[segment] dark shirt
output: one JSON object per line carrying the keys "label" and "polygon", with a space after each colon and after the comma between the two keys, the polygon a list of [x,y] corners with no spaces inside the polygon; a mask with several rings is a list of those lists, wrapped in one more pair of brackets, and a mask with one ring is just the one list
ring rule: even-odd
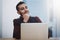
{"label": "dark shirt", "polygon": [[[13,21],[14,29],[13,34],[13,38],[20,39],[21,39],[21,30],[20,32],[21,28],[21,23],[26,23],[24,22],[23,22],[23,18],[21,17],[17,19],[14,19]],[[30,17],[27,23],[42,23],[42,21],[37,17]],[[50,29],[48,29],[48,38],[51,37],[52,37],[52,30]]]}
{"label": "dark shirt", "polygon": [[[21,39],[21,30],[20,32],[21,28],[21,23],[26,23],[24,22],[23,22],[23,18],[21,17],[17,19],[14,19],[13,21],[14,29],[13,34],[13,38],[20,39]],[[42,23],[42,21],[37,17],[31,17],[31,15],[27,23]]]}

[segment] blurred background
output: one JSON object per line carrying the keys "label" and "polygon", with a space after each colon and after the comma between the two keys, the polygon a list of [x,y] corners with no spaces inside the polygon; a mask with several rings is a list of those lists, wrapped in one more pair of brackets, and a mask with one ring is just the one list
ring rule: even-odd
{"label": "blurred background", "polygon": [[19,16],[17,13],[16,8],[15,8],[17,3],[20,1],[22,1],[26,2],[27,5],[30,11],[30,15],[33,16],[37,16],[41,19],[43,23],[48,23],[49,26],[48,26],[52,31],[52,36],[55,37],[60,37],[60,30],[59,32],[60,28],[60,0],[0,0],[0,38],[12,38],[13,36],[13,30],[14,28],[13,23],[13,19],[20,17]]}

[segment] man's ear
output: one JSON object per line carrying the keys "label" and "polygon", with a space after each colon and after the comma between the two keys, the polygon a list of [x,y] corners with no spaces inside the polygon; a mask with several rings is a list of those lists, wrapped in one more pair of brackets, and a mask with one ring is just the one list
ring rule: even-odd
{"label": "man's ear", "polygon": [[18,10],[17,13],[18,14],[22,16],[22,15]]}
{"label": "man's ear", "polygon": [[20,16],[20,14],[17,10],[17,14],[19,14]]}

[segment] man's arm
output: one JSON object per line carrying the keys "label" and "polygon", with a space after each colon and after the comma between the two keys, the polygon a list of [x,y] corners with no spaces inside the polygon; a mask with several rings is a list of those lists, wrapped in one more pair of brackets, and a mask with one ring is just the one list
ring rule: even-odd
{"label": "man's arm", "polygon": [[13,38],[20,39],[20,25],[17,21],[17,19],[14,19],[13,22],[14,27],[13,34]]}

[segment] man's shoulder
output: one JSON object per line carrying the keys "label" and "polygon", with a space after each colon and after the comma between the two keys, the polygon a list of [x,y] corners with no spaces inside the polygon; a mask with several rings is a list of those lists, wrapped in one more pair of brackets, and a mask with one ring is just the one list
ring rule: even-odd
{"label": "man's shoulder", "polygon": [[41,19],[37,16],[33,17],[30,18],[33,19],[37,21],[38,22],[42,23]]}
{"label": "man's shoulder", "polygon": [[32,15],[30,18],[34,19],[38,19],[40,18],[36,16],[32,17]]}
{"label": "man's shoulder", "polygon": [[21,18],[17,18],[12,20],[14,21],[12,22],[17,22],[18,23],[20,19]]}

